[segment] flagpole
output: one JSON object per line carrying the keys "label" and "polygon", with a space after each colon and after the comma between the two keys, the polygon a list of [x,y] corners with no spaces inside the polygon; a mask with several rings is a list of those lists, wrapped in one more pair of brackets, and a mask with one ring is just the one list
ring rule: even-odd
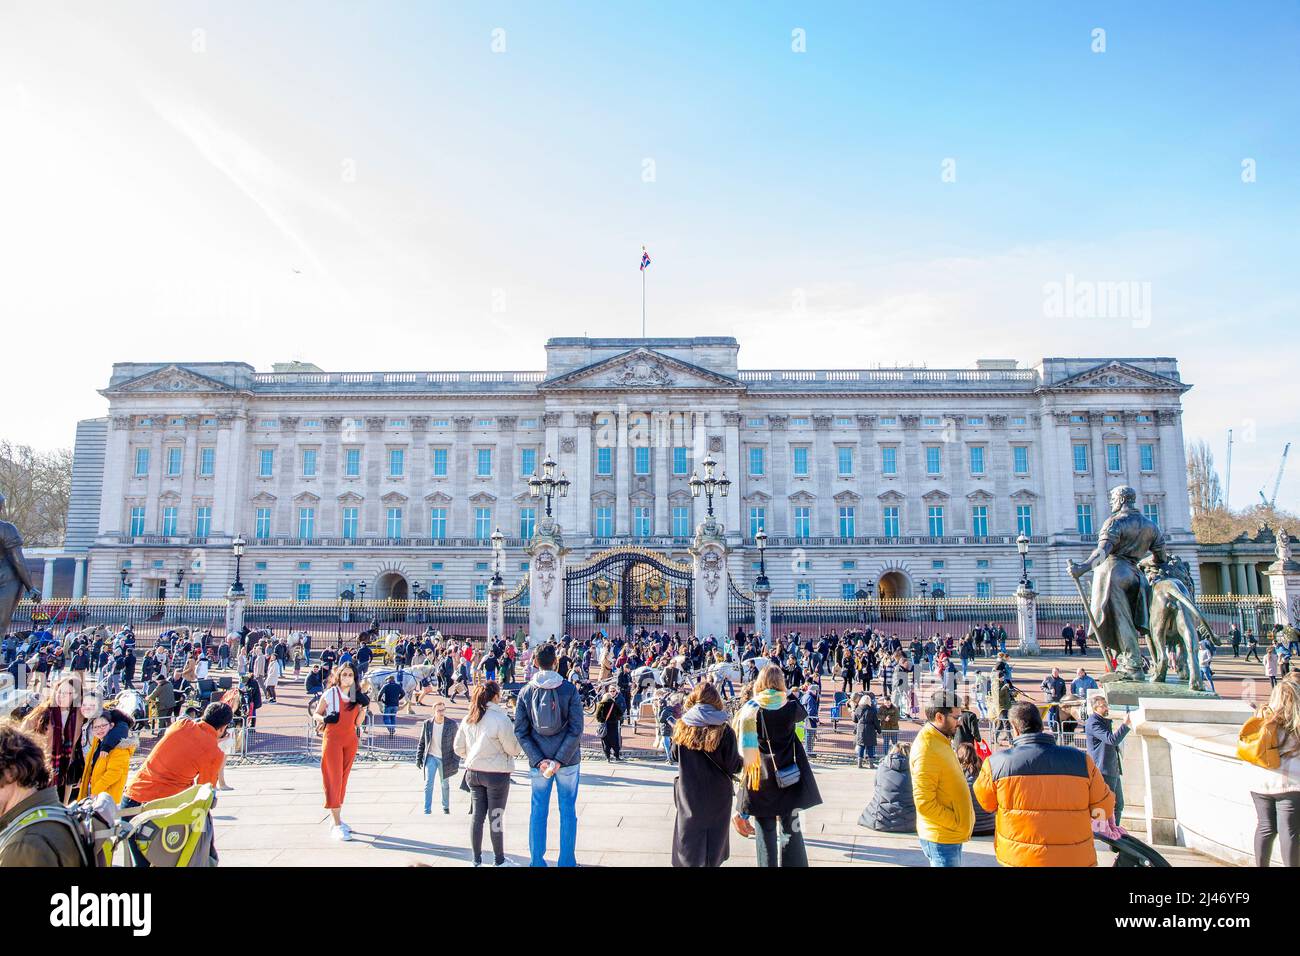
{"label": "flagpole", "polygon": [[643,266],[641,270],[643,281],[643,299],[642,332],[642,338],[646,338],[646,304],[645,297],[646,293],[645,274],[646,270]]}

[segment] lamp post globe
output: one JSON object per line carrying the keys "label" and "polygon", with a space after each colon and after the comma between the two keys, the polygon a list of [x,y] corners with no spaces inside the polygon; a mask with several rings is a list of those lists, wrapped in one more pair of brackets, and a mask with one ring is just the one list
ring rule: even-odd
{"label": "lamp post globe", "polygon": [[1022,571],[1020,581],[1021,588],[1028,588],[1027,567],[1027,558],[1030,543],[1029,539],[1025,534],[1020,533],[1016,540],[1017,549],[1020,556]]}
{"label": "lamp post globe", "polygon": [[232,553],[236,561],[235,574],[235,578],[231,588],[232,593],[243,593],[244,589],[241,578],[241,570],[242,558],[245,552],[246,542],[241,533],[236,535],[232,540],[231,545]]}

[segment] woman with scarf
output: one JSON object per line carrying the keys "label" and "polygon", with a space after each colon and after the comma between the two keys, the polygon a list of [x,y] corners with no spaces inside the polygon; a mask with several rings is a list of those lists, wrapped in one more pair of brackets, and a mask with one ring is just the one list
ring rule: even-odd
{"label": "woman with scarf", "polygon": [[33,709],[23,722],[23,729],[37,737],[45,750],[51,774],[51,784],[57,787],[60,800],[65,803],[78,799],[78,790],[84,768],[84,760],[81,744],[84,717],[81,710],[82,692],[80,681],[74,675],[58,680],[49,696]]}
{"label": "woman with scarf", "polygon": [[735,733],[729,724],[720,693],[712,683],[705,681],[695,687],[685,701],[687,709],[672,731],[672,757],[679,765],[679,774],[674,784],[676,815],[673,840],[672,861],[674,867],[720,867],[729,857],[728,826],[733,797],[733,778],[744,768]]}
{"label": "woman with scarf", "polygon": [[[822,802],[807,756],[797,734],[798,725],[809,716],[800,701],[789,697],[780,666],[770,665],[763,668],[753,686],[753,697],[737,713],[735,721],[742,747],[743,770],[735,820],[736,830],[744,835],[755,833],[759,866],[807,867],[808,862],[798,813]],[[757,826],[748,823],[752,816]]]}

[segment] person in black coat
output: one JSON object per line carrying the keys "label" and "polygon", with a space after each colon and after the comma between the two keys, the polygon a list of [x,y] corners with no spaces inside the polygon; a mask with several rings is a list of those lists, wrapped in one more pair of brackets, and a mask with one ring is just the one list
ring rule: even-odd
{"label": "person in black coat", "polygon": [[597,705],[594,716],[599,725],[598,732],[607,761],[621,760],[621,735],[620,724],[623,714],[619,699],[612,690],[607,689],[605,695]]}
{"label": "person in black coat", "polygon": [[909,763],[910,743],[899,743],[892,748],[876,771],[875,788],[871,799],[858,820],[860,826],[882,832],[897,833],[916,833],[916,814]]}
{"label": "person in black coat", "polygon": [[673,840],[672,863],[674,867],[719,867],[729,858],[729,829],[733,796],[733,779],[744,767],[734,730],[729,725],[722,698],[715,686],[707,681],[698,685],[686,699],[687,709],[672,731],[672,754],[680,769],[674,784],[674,800],[676,811]]}
{"label": "person in black coat", "polygon": [[877,706],[873,695],[862,694],[852,716],[855,724],[854,736],[857,755],[857,764],[859,768],[863,767],[864,758],[872,769],[876,766],[876,751],[878,735],[881,731]]}
{"label": "person in black coat", "polygon": [[[809,716],[799,700],[788,696],[783,673],[778,665],[770,664],[763,668],[754,684],[753,699],[743,707],[737,718],[745,739],[752,731],[757,748],[752,757],[747,753],[738,806],[738,830],[754,832],[759,866],[807,867],[808,863],[798,812],[820,804],[822,800],[804,748],[797,735],[797,725]],[[798,781],[781,788],[777,776],[795,765],[798,769]]]}
{"label": "person in black coat", "polygon": [[977,836],[993,835],[996,830],[996,813],[984,810],[980,803],[974,796],[973,785],[982,767],[983,760],[972,742],[957,744],[956,755],[966,778],[971,794],[974,808],[975,820],[972,835]]}

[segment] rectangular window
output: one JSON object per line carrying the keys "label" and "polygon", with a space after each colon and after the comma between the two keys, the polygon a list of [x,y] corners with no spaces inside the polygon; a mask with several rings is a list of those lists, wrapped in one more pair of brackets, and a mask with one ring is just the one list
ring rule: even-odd
{"label": "rectangular window", "polygon": [[215,448],[209,446],[200,449],[199,468],[199,475],[202,477],[213,477],[215,469]]}
{"label": "rectangular window", "polygon": [[763,427],[767,425],[766,419],[762,418],[750,418],[746,421],[749,427]]}
{"label": "rectangular window", "polygon": [[1085,444],[1075,444],[1072,446],[1073,454],[1073,466],[1075,471],[1082,473],[1088,471],[1088,446]]}
{"label": "rectangular window", "polygon": [[932,537],[941,537],[944,533],[944,510],[942,506],[930,506],[927,510],[929,534]]}
{"label": "rectangular window", "polygon": [[841,585],[841,600],[848,601],[854,600],[856,590],[855,585],[851,582],[843,582]]}
{"label": "rectangular window", "polygon": [[398,507],[390,507],[386,509],[386,537],[392,539],[397,539],[403,536],[402,508]]}
{"label": "rectangular window", "polygon": [[433,507],[430,513],[430,537],[436,540],[441,540],[447,538],[447,509],[444,507]]}
{"label": "rectangular window", "polygon": [[794,508],[794,533],[796,538],[803,539],[811,538],[811,509],[807,506],[798,506]]}
{"label": "rectangular window", "polygon": [[982,505],[972,506],[972,535],[979,537],[987,537],[989,533],[988,528],[988,510],[987,506]]}
{"label": "rectangular window", "polygon": [[300,571],[307,571],[311,569],[311,561],[299,561],[297,564],[297,569]]}
{"label": "rectangular window", "polygon": [[672,461],[673,459],[673,475],[678,476],[686,476],[688,473],[688,448],[684,446],[676,446],[673,449]]}
{"label": "rectangular window", "polygon": [[985,450],[984,446],[969,446],[970,473],[973,475],[982,475],[985,471]]}
{"label": "rectangular window", "polygon": [[389,470],[388,472],[390,477],[402,477],[404,474],[404,464],[405,454],[404,449],[389,449]]}
{"label": "rectangular window", "polygon": [[765,530],[765,508],[761,507],[751,507],[749,510],[749,537],[754,538],[759,530]]}
{"label": "rectangular window", "polygon": [[161,533],[165,536],[173,536],[177,534],[177,508],[174,506],[169,506],[162,509],[162,524]]}
{"label": "rectangular window", "polygon": [[610,537],[613,533],[613,528],[612,509],[607,506],[603,506],[595,508],[594,534],[598,537]]}
{"label": "rectangular window", "polygon": [[841,570],[856,570],[856,561],[852,560],[841,560]]}
{"label": "rectangular window", "polygon": [[1033,533],[1032,514],[1032,505],[1016,505],[1017,533],[1032,537]]}
{"label": "rectangular window", "polygon": [[841,506],[838,510],[839,532],[841,538],[853,538],[855,535],[855,508],[851,506]]}
{"label": "rectangular window", "polygon": [[520,450],[520,476],[525,478],[532,475],[536,472],[537,452],[535,448],[524,448]]}
{"label": "rectangular window", "polygon": [[347,477],[359,477],[361,472],[361,448],[349,448],[345,450],[344,467],[344,475]]}
{"label": "rectangular window", "polygon": [[939,426],[941,423],[939,416],[925,416],[923,419],[923,425],[928,426]]}
{"label": "rectangular window", "polygon": [[1159,505],[1153,503],[1143,505],[1143,515],[1158,527],[1160,523]]}
{"label": "rectangular window", "polygon": [[194,533],[195,537],[200,538],[206,538],[210,536],[211,530],[211,514],[212,510],[210,506],[201,506],[196,509]]}
{"label": "rectangular window", "polygon": [[1093,525],[1092,506],[1089,504],[1078,504],[1076,507],[1076,520],[1077,532],[1081,535],[1091,535],[1093,532]]}
{"label": "rectangular window", "polygon": [[608,476],[612,475],[612,449],[606,446],[597,448],[596,473],[599,476]]}
{"label": "rectangular window", "polygon": [[253,600],[256,602],[266,602],[268,595],[268,587],[266,583],[259,582],[253,584]]}
{"label": "rectangular window", "polygon": [[991,598],[991,583],[987,580],[980,580],[976,582],[976,597],[981,598]]}
{"label": "rectangular window", "polygon": [[842,446],[837,448],[837,457],[838,475],[842,477],[853,475],[853,453],[852,448]]}
{"label": "rectangular window", "polygon": [[315,477],[317,472],[317,451],[314,449],[304,449],[302,453],[302,477]]}
{"label": "rectangular window", "polygon": [[445,591],[445,586],[440,583],[433,583],[428,586],[429,601],[440,602],[444,599]]}
{"label": "rectangular window", "polygon": [[792,449],[793,459],[793,475],[797,477],[807,477],[809,474],[809,448],[800,446]]}
{"label": "rectangular window", "polygon": [[486,585],[483,583],[476,583],[474,586],[474,600],[480,602],[485,601],[486,597]]}
{"label": "rectangular window", "polygon": [[255,539],[266,539],[271,537],[271,525],[272,509],[268,507],[260,507],[256,509],[255,518]]}
{"label": "rectangular window", "polygon": [[521,538],[528,540],[532,538],[535,532],[536,516],[536,509],[532,507],[520,508],[520,514],[519,533]]}
{"label": "rectangular window", "polygon": [[432,475],[436,477],[446,477],[448,473],[448,449],[444,448],[436,448],[432,450]]}
{"label": "rectangular window", "polygon": [[764,447],[751,447],[749,450],[749,473],[753,476],[763,476],[765,473]]}
{"label": "rectangular window", "polygon": [[633,449],[634,457],[634,474],[639,475],[650,475],[650,447],[638,446]]}
{"label": "rectangular window", "polygon": [[1140,464],[1140,469],[1145,472],[1155,471],[1154,449],[1154,445],[1147,443],[1139,444]]}
{"label": "rectangular window", "polygon": [[886,446],[881,448],[881,471],[883,475],[889,476],[893,476],[897,475],[897,447],[893,446]]}
{"label": "rectangular window", "polygon": [[148,476],[150,451],[148,448],[137,448],[135,452],[135,467],[134,474],[138,477]]}
{"label": "rectangular window", "polygon": [[133,538],[145,535],[145,508],[141,506],[131,507],[130,516],[130,534]]}
{"label": "rectangular window", "polygon": [[476,450],[476,477],[490,477],[492,473],[492,449],[488,448],[480,448]]}
{"label": "rectangular window", "polygon": [[1122,471],[1122,445],[1115,443],[1106,444],[1107,468],[1109,472],[1118,472]]}
{"label": "rectangular window", "polygon": [[1028,461],[1028,447],[1021,445],[1013,446],[1013,470],[1016,475],[1027,475],[1029,470]]}
{"label": "rectangular window", "polygon": [[491,509],[484,507],[475,508],[475,537],[481,541],[488,541],[492,532],[491,525]]}
{"label": "rectangular window", "polygon": [[633,532],[636,537],[649,537],[653,531],[651,526],[652,516],[651,508],[643,506],[639,506],[634,509],[634,523]]}
{"label": "rectangular window", "polygon": [[674,537],[683,538],[690,536],[690,511],[689,507],[683,506],[674,506],[672,509],[672,533]]}
{"label": "rectangular window", "polygon": [[926,446],[925,450],[926,456],[926,472],[928,476],[936,476],[940,475],[942,470],[941,463],[941,448],[938,446]]}
{"label": "rectangular window", "polygon": [[352,506],[342,508],[342,537],[347,540],[354,540],[358,537],[359,523],[359,508]]}
{"label": "rectangular window", "polygon": [[272,477],[274,472],[274,449],[259,449],[258,456],[259,468],[258,473],[259,477]]}
{"label": "rectangular window", "polygon": [[298,537],[305,540],[315,539],[315,509],[310,507],[304,507],[299,509],[299,522]]}
{"label": "rectangular window", "polygon": [[194,582],[187,585],[187,599],[191,601],[198,601],[202,600],[202,583]]}
{"label": "rectangular window", "polygon": [[167,447],[167,476],[178,476],[182,473],[183,455],[183,448],[177,446]]}
{"label": "rectangular window", "polygon": [[900,531],[899,508],[896,506],[888,506],[883,508],[882,513],[882,534],[888,538],[896,538],[900,536]]}
{"label": "rectangular window", "polygon": [[796,600],[807,601],[811,599],[811,586],[809,582],[805,581],[801,581],[796,584]]}
{"label": "rectangular window", "polygon": [[301,602],[306,602],[311,600],[311,587],[310,583],[304,582],[299,582],[296,587],[296,599]]}

